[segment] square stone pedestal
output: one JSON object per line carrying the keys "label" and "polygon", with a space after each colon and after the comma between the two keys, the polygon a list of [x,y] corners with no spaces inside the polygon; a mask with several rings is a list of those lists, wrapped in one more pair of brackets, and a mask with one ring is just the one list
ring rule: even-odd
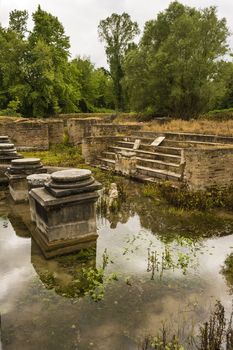
{"label": "square stone pedestal", "polygon": [[137,169],[136,167],[137,165],[136,153],[132,151],[128,150],[130,151],[123,151],[116,154],[115,159],[115,169],[118,173],[119,172],[124,175],[130,176],[135,174]]}
{"label": "square stone pedestal", "polygon": [[44,188],[37,188],[30,191],[29,195],[34,200],[35,206],[35,211],[36,229],[33,235],[34,240],[37,242],[46,258],[50,258],[59,255],[70,253],[84,248],[88,248],[96,244],[97,235],[96,218],[96,202],[98,198],[97,190],[102,186],[92,178],[90,170],[78,169],[68,170],[56,172],[51,175],[51,181],[46,184]]}

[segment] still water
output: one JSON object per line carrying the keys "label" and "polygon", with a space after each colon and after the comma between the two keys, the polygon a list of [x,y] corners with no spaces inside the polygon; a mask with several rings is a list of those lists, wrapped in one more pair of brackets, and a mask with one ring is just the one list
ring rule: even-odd
{"label": "still water", "polygon": [[98,238],[96,250],[49,260],[44,259],[35,243],[31,240],[29,230],[26,224],[29,219],[29,210],[27,205],[13,205],[6,196],[0,202],[0,350],[85,350],[89,349],[102,350],[137,350],[142,339],[149,334],[158,334],[163,324],[173,333],[178,333],[185,342],[195,332],[199,323],[207,320],[216,300],[222,301],[228,316],[231,310],[233,286],[233,277],[226,265],[233,253],[233,214],[217,212],[205,213],[179,211],[142,196],[139,186],[128,184],[127,198],[117,213],[98,213]]}

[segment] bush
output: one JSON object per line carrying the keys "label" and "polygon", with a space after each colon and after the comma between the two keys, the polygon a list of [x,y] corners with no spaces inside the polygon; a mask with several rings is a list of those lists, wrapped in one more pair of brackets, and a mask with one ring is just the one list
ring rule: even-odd
{"label": "bush", "polygon": [[233,108],[228,108],[230,109],[225,109],[209,111],[208,113],[201,115],[200,116],[201,119],[205,119],[212,120],[222,121],[226,120],[233,119]]}

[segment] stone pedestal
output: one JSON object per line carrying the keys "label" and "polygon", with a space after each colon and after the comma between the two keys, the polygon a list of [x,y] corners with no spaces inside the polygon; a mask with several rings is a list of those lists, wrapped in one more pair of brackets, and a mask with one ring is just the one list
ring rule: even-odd
{"label": "stone pedestal", "polygon": [[97,237],[96,218],[96,212],[95,203],[98,199],[98,195],[97,191],[102,187],[91,175],[90,170],[78,169],[71,169],[69,170],[59,171],[52,174],[50,182],[46,183],[44,188],[32,189],[29,194],[35,202],[36,230],[32,235],[40,247],[46,258],[47,258],[72,252],[95,245]]}
{"label": "stone pedestal", "polygon": [[8,136],[0,136],[0,143],[10,143],[10,140]]}
{"label": "stone pedestal", "polygon": [[[29,193],[31,189],[35,188],[39,188],[44,187],[45,183],[49,181],[51,177],[51,175],[49,174],[43,173],[45,174],[35,174],[27,176],[28,188]],[[32,222],[36,222],[35,206],[35,202],[32,196],[29,196],[29,202],[31,218]]]}
{"label": "stone pedestal", "polygon": [[136,168],[137,163],[136,154],[135,152],[128,150],[130,151],[123,151],[116,154],[115,163],[115,169],[118,173],[119,172],[124,175],[130,176],[135,174],[137,169]]}
{"label": "stone pedestal", "polygon": [[14,144],[10,143],[9,144],[9,140],[7,136],[0,136],[0,184],[3,184],[8,182],[8,180],[5,174],[7,169],[9,166],[12,160],[20,158],[22,158],[17,152],[14,146]]}
{"label": "stone pedestal", "polygon": [[7,169],[6,176],[8,177],[10,194],[15,202],[23,202],[28,201],[28,189],[27,176],[33,174],[46,173],[47,171],[43,166],[38,158],[25,158],[21,159],[16,159],[11,161],[11,166]]}

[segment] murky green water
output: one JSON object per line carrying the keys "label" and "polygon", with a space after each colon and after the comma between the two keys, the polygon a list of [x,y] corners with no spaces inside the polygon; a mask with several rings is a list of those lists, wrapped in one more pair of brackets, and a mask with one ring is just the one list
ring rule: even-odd
{"label": "murky green water", "polygon": [[1,333],[0,350],[51,350],[70,349],[137,350],[141,339],[146,335],[158,333],[163,322],[173,332],[178,331],[183,339],[194,332],[196,325],[208,318],[210,309],[217,299],[221,300],[228,314],[231,309],[233,286],[232,270],[228,271],[224,260],[233,252],[233,215],[222,213],[186,213],[172,209],[142,196],[136,185],[132,184],[128,187],[128,197],[118,213],[98,214],[98,238],[96,251],[48,260],[44,259],[35,243],[31,241],[30,234],[25,224],[29,218],[28,207],[24,205],[13,206],[6,198],[0,201],[0,295]]}

